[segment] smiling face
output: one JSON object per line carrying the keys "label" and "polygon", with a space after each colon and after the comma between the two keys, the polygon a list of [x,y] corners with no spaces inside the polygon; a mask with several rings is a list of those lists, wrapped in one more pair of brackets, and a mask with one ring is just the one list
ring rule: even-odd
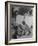
{"label": "smiling face", "polygon": [[16,18],[16,22],[19,26],[20,23],[22,25],[27,24],[30,28],[33,23],[33,21],[32,23],[33,19],[32,15],[31,15],[28,13],[30,12],[26,13],[23,15],[17,15]]}

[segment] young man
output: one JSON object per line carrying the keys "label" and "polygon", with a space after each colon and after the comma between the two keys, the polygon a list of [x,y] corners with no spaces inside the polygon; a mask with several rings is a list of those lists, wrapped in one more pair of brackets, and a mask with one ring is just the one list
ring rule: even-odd
{"label": "young man", "polygon": [[32,28],[30,28],[32,24],[30,23],[32,23],[31,20],[33,19],[30,20],[31,17],[32,19],[32,9],[30,8],[23,7],[21,8],[17,9],[19,10],[16,9],[14,10],[15,14],[16,17],[14,19],[16,20],[13,22],[13,26],[14,30],[15,31],[13,36],[15,36],[12,38],[16,38],[15,39],[20,37],[24,37],[30,35],[31,33],[30,29]]}

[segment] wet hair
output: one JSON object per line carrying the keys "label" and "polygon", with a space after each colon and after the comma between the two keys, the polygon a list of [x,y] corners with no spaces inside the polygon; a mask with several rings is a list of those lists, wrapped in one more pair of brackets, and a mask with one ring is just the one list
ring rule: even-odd
{"label": "wet hair", "polygon": [[19,10],[14,11],[14,8],[12,8],[12,16],[15,17],[18,15],[16,14],[20,15],[24,15],[24,14],[29,12],[30,16],[32,13],[32,12],[31,8],[27,7],[22,7],[20,8],[19,9]]}
{"label": "wet hair", "polygon": [[30,8],[27,8],[23,7],[19,9],[18,14],[23,15],[26,13],[28,13],[29,9]]}

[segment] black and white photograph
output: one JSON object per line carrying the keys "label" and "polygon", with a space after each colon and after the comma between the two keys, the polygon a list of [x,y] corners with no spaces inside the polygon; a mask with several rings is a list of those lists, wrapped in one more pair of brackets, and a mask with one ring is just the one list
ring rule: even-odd
{"label": "black and white photograph", "polygon": [[10,5],[10,12],[11,10],[10,15],[11,15],[10,18],[11,16],[10,21],[10,25],[11,23],[10,27],[11,33],[10,31],[11,35],[12,40],[14,37],[14,39],[25,38],[31,38],[32,36],[33,24],[33,16],[32,11],[33,13],[33,7],[25,6],[18,6],[14,5],[16,6]]}
{"label": "black and white photograph", "polygon": [[5,30],[6,35],[5,33],[6,43],[10,44],[8,43],[20,43],[23,42],[21,43],[25,42],[29,42],[27,43],[34,41],[32,42],[36,42],[36,15],[37,17],[36,12],[36,4],[35,3],[31,4],[33,3],[28,3],[18,2],[20,3],[16,2],[6,2],[7,5],[5,5],[5,11],[6,9],[5,14],[5,20],[6,18],[5,24],[6,22],[5,26],[6,27]]}

